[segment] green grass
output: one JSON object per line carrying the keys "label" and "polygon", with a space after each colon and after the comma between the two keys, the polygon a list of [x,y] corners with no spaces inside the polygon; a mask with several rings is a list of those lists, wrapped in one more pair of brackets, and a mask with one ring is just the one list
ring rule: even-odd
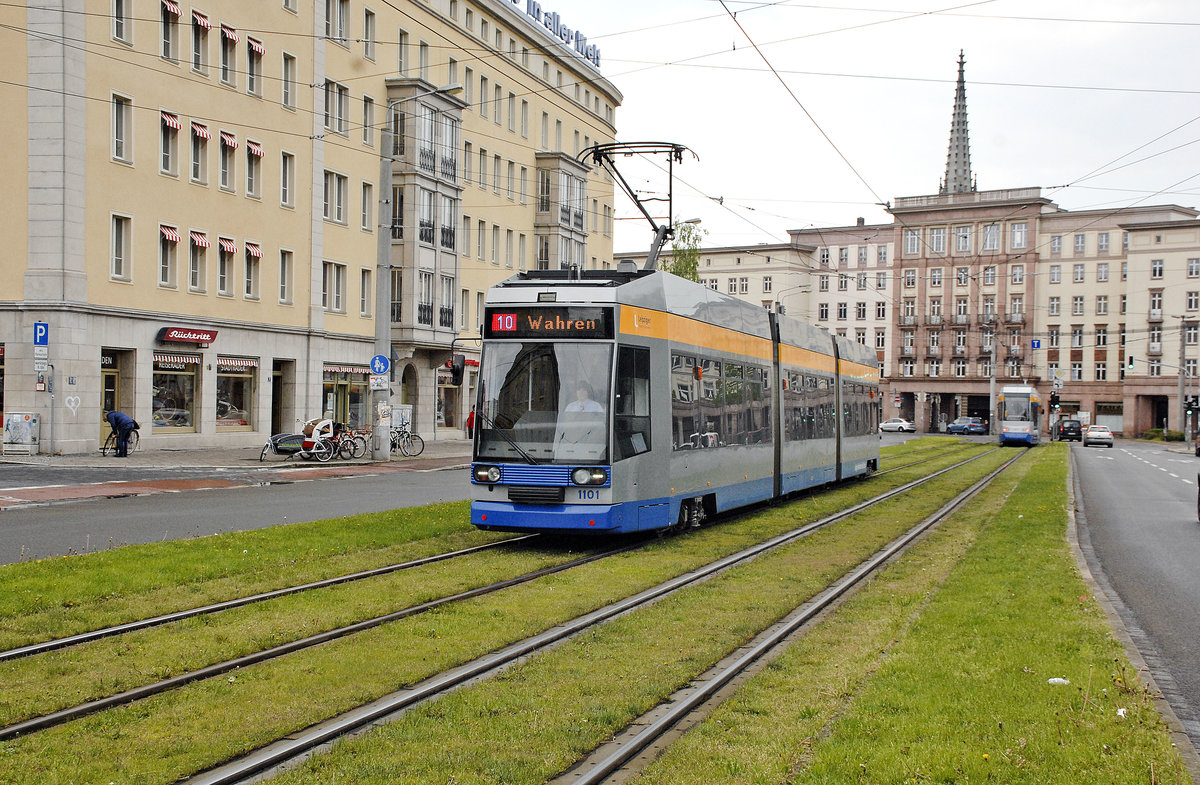
{"label": "green grass", "polygon": [[[818,517],[826,506],[845,507],[845,498],[867,493],[870,483],[860,483],[793,505],[770,508],[747,520],[656,543],[645,550],[390,625],[295,656],[194,685],[154,699],[0,745],[0,780],[7,782],[167,782],[381,694],[626,595],[744,545],[747,539],[792,527],[798,518]],[[931,491],[914,495],[797,544],[777,555],[732,572],[645,611],[630,615],[533,663],[553,663],[529,679],[526,667],[461,693],[466,709],[442,700],[412,717],[428,716],[434,725],[417,733],[428,740],[396,766],[446,766],[439,772],[503,770],[496,782],[537,781],[613,730],[815,590],[905,526],[906,505],[937,507]],[[943,499],[1000,460],[994,456],[939,482]],[[496,755],[505,738],[525,739],[515,761]],[[536,742],[530,736],[530,728],[546,729]],[[439,714],[455,719],[438,723]]]}

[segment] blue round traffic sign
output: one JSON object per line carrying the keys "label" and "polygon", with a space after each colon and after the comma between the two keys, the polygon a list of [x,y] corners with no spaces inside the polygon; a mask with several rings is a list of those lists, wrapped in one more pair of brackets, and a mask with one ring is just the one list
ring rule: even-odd
{"label": "blue round traffic sign", "polygon": [[384,355],[375,355],[370,362],[370,366],[373,373],[378,375],[388,373],[390,366],[390,359]]}

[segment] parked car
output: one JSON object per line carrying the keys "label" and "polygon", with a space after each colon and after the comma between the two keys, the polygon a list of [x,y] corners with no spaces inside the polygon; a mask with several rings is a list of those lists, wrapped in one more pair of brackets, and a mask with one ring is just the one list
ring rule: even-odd
{"label": "parked car", "polygon": [[1098,425],[1091,425],[1086,430],[1082,438],[1082,443],[1085,448],[1093,444],[1106,446],[1112,449],[1114,442],[1114,438],[1113,434],[1108,426]]}
{"label": "parked car", "polygon": [[903,418],[891,418],[880,423],[879,427],[880,431],[903,432],[911,432],[915,433],[916,429],[913,423]]}
{"label": "parked car", "polygon": [[1063,419],[1057,424],[1055,432],[1057,440],[1062,441],[1068,440],[1077,441],[1081,441],[1083,437],[1083,433],[1081,424],[1079,420],[1067,419]]}
{"label": "parked car", "polygon": [[947,432],[954,434],[985,434],[987,430],[982,418],[976,417],[960,417],[951,422],[947,427]]}

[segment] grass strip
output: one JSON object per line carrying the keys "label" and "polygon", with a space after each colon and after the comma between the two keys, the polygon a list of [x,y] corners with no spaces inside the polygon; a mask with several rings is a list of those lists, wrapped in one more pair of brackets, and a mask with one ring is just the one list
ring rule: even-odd
{"label": "grass strip", "polygon": [[[797,510],[783,505],[751,517],[747,526],[720,526],[656,544],[639,553],[613,559],[391,625],[271,663],[247,669],[227,679],[212,679],[159,697],[0,745],[0,778],[7,782],[169,782],[383,693],[624,596],[727,552],[745,537],[745,528],[785,529]],[[565,670],[553,670],[522,689],[525,701],[551,701],[544,717],[574,740],[564,748],[562,732],[550,734],[534,755],[540,763],[520,781],[533,781],[552,772],[607,733],[687,679],[822,586],[907,525],[910,505],[931,509],[1001,460],[999,455],[939,481],[926,494],[915,494],[788,548],[792,564],[782,555],[726,575],[742,574],[738,591],[727,594],[725,576],[683,593],[691,600],[675,600],[629,616],[559,651],[568,651]],[[415,754],[419,758],[478,753],[473,765],[488,770],[501,742],[476,722],[445,722]],[[526,737],[535,718],[506,698],[486,698],[484,715],[506,727],[499,734]],[[510,676],[495,683],[510,686]],[[505,774],[494,781],[514,781]]]}
{"label": "grass strip", "polygon": [[[1189,782],[1152,703],[1130,678],[1130,669],[1094,601],[1088,597],[1062,536],[1066,526],[1065,448],[1054,446],[1036,451],[1036,460],[985,492],[803,638],[635,780],[636,785],[715,783],[896,783],[992,781],[1010,783],[1140,783],[1162,781]],[[1072,685],[1050,686],[1047,679],[1066,675]]]}
{"label": "grass strip", "polygon": [[5,649],[274,589],[340,575],[500,539],[511,535],[483,533],[469,526],[468,503],[455,502],[190,539],[121,547],[89,554],[24,562],[0,567],[0,648]]}

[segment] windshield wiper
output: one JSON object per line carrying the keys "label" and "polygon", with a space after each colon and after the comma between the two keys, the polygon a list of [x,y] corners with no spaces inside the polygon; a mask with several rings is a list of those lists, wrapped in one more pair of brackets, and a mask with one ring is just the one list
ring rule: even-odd
{"label": "windshield wiper", "polygon": [[539,462],[507,434],[504,429],[500,428],[491,418],[479,411],[477,415],[483,420],[485,425],[490,425],[490,429],[494,432],[498,434],[531,465],[539,465]]}

